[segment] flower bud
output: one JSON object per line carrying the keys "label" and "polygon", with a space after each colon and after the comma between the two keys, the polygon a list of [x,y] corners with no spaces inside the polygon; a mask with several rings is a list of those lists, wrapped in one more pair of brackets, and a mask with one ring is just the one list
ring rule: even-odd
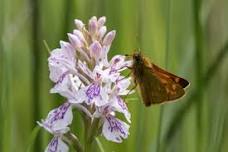
{"label": "flower bud", "polygon": [[78,37],[70,33],[68,33],[69,40],[73,47],[77,48],[81,48],[83,45],[83,44],[79,39]]}
{"label": "flower bud", "polygon": [[60,41],[60,43],[61,49],[65,49],[69,51],[72,51],[73,53],[74,49],[71,45],[70,43],[64,41]]}
{"label": "flower bud", "polygon": [[90,33],[91,34],[95,34],[98,28],[97,18],[95,16],[93,17],[89,20],[89,22],[88,29]]}
{"label": "flower bud", "polygon": [[74,20],[76,27],[80,30],[82,30],[84,26],[84,23],[80,20],[76,19]]}
{"label": "flower bud", "polygon": [[98,20],[98,26],[99,28],[103,26],[104,25],[106,21],[106,17],[104,15],[102,18],[101,16]]}
{"label": "flower bud", "polygon": [[90,46],[90,53],[91,57],[94,57],[96,59],[100,58],[101,54],[102,48],[101,44],[97,41],[93,42]]}
{"label": "flower bud", "polygon": [[102,39],[105,34],[107,30],[106,26],[103,26],[99,29],[98,33],[99,39]]}
{"label": "flower bud", "polygon": [[115,37],[116,31],[114,30],[110,32],[104,37],[103,44],[104,45],[108,46],[111,45],[112,42]]}
{"label": "flower bud", "polygon": [[75,36],[76,35],[80,40],[80,41],[84,43],[85,41],[86,43],[86,41],[82,32],[78,30],[74,30],[73,32]]}

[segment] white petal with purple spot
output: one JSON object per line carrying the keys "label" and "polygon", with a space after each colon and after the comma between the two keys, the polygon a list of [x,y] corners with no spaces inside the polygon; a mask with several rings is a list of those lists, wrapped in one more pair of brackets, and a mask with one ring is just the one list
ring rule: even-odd
{"label": "white petal with purple spot", "polygon": [[102,128],[102,133],[106,139],[111,141],[119,143],[122,142],[122,139],[126,139],[128,137],[129,133],[129,125],[122,121],[110,115],[109,116],[108,115],[104,121],[103,130]]}
{"label": "white petal with purple spot", "polygon": [[51,142],[50,142],[45,150],[45,152],[68,152],[69,150],[68,146],[62,141],[60,137],[56,136],[52,138]]}
{"label": "white petal with purple spot", "polygon": [[46,119],[44,120],[41,123],[37,123],[42,127],[43,127],[51,133],[55,134],[59,134],[66,133],[68,131],[69,131],[68,125],[70,125],[72,123],[73,117],[71,104],[66,102],[67,103],[65,103],[59,107],[50,111]]}

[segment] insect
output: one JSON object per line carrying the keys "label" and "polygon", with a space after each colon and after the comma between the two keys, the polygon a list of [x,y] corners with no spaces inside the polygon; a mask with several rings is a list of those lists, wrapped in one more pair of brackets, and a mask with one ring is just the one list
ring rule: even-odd
{"label": "insect", "polygon": [[175,100],[181,97],[185,94],[185,92],[184,88],[185,88],[189,85],[188,81],[182,78],[168,72],[162,69],[156,65],[152,63],[145,57],[139,52],[137,52],[133,54],[133,64],[131,68],[133,73],[133,75],[136,85],[139,85],[139,88],[143,102],[145,106],[149,106],[152,104],[158,104]]}

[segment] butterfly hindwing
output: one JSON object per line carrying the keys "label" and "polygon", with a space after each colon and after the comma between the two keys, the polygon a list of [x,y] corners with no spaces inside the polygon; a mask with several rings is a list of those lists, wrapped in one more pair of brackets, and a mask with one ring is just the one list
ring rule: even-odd
{"label": "butterfly hindwing", "polygon": [[161,83],[157,77],[152,73],[151,73],[149,69],[144,69],[144,73],[142,77],[142,82],[144,83],[139,83],[139,86],[142,98],[143,98],[144,103],[146,106],[150,106],[151,104],[162,103],[162,102],[167,100],[166,92],[165,88],[161,85]]}

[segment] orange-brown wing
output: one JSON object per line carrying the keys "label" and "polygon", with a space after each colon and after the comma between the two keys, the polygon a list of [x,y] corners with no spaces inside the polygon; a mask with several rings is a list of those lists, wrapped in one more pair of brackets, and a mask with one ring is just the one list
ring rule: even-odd
{"label": "orange-brown wing", "polygon": [[183,96],[185,93],[183,86],[186,86],[186,84],[182,86],[182,85],[178,83],[177,78],[181,79],[180,78],[174,75],[167,72],[167,73],[162,72],[157,70],[159,67],[154,68],[153,64],[152,63],[149,67],[148,65],[144,68],[142,77],[140,78],[142,79],[140,84],[139,85],[140,90],[143,101],[146,106],[151,106],[149,105],[154,104],[165,103],[163,102],[174,100],[179,98]]}
{"label": "orange-brown wing", "polygon": [[152,63],[151,64],[151,65],[154,71],[156,71],[157,74],[158,72],[160,76],[162,75],[167,78],[171,79],[175,82],[179,84],[184,88],[188,86],[189,84],[190,83],[186,80],[171,73],[170,73],[167,71],[163,69]]}

